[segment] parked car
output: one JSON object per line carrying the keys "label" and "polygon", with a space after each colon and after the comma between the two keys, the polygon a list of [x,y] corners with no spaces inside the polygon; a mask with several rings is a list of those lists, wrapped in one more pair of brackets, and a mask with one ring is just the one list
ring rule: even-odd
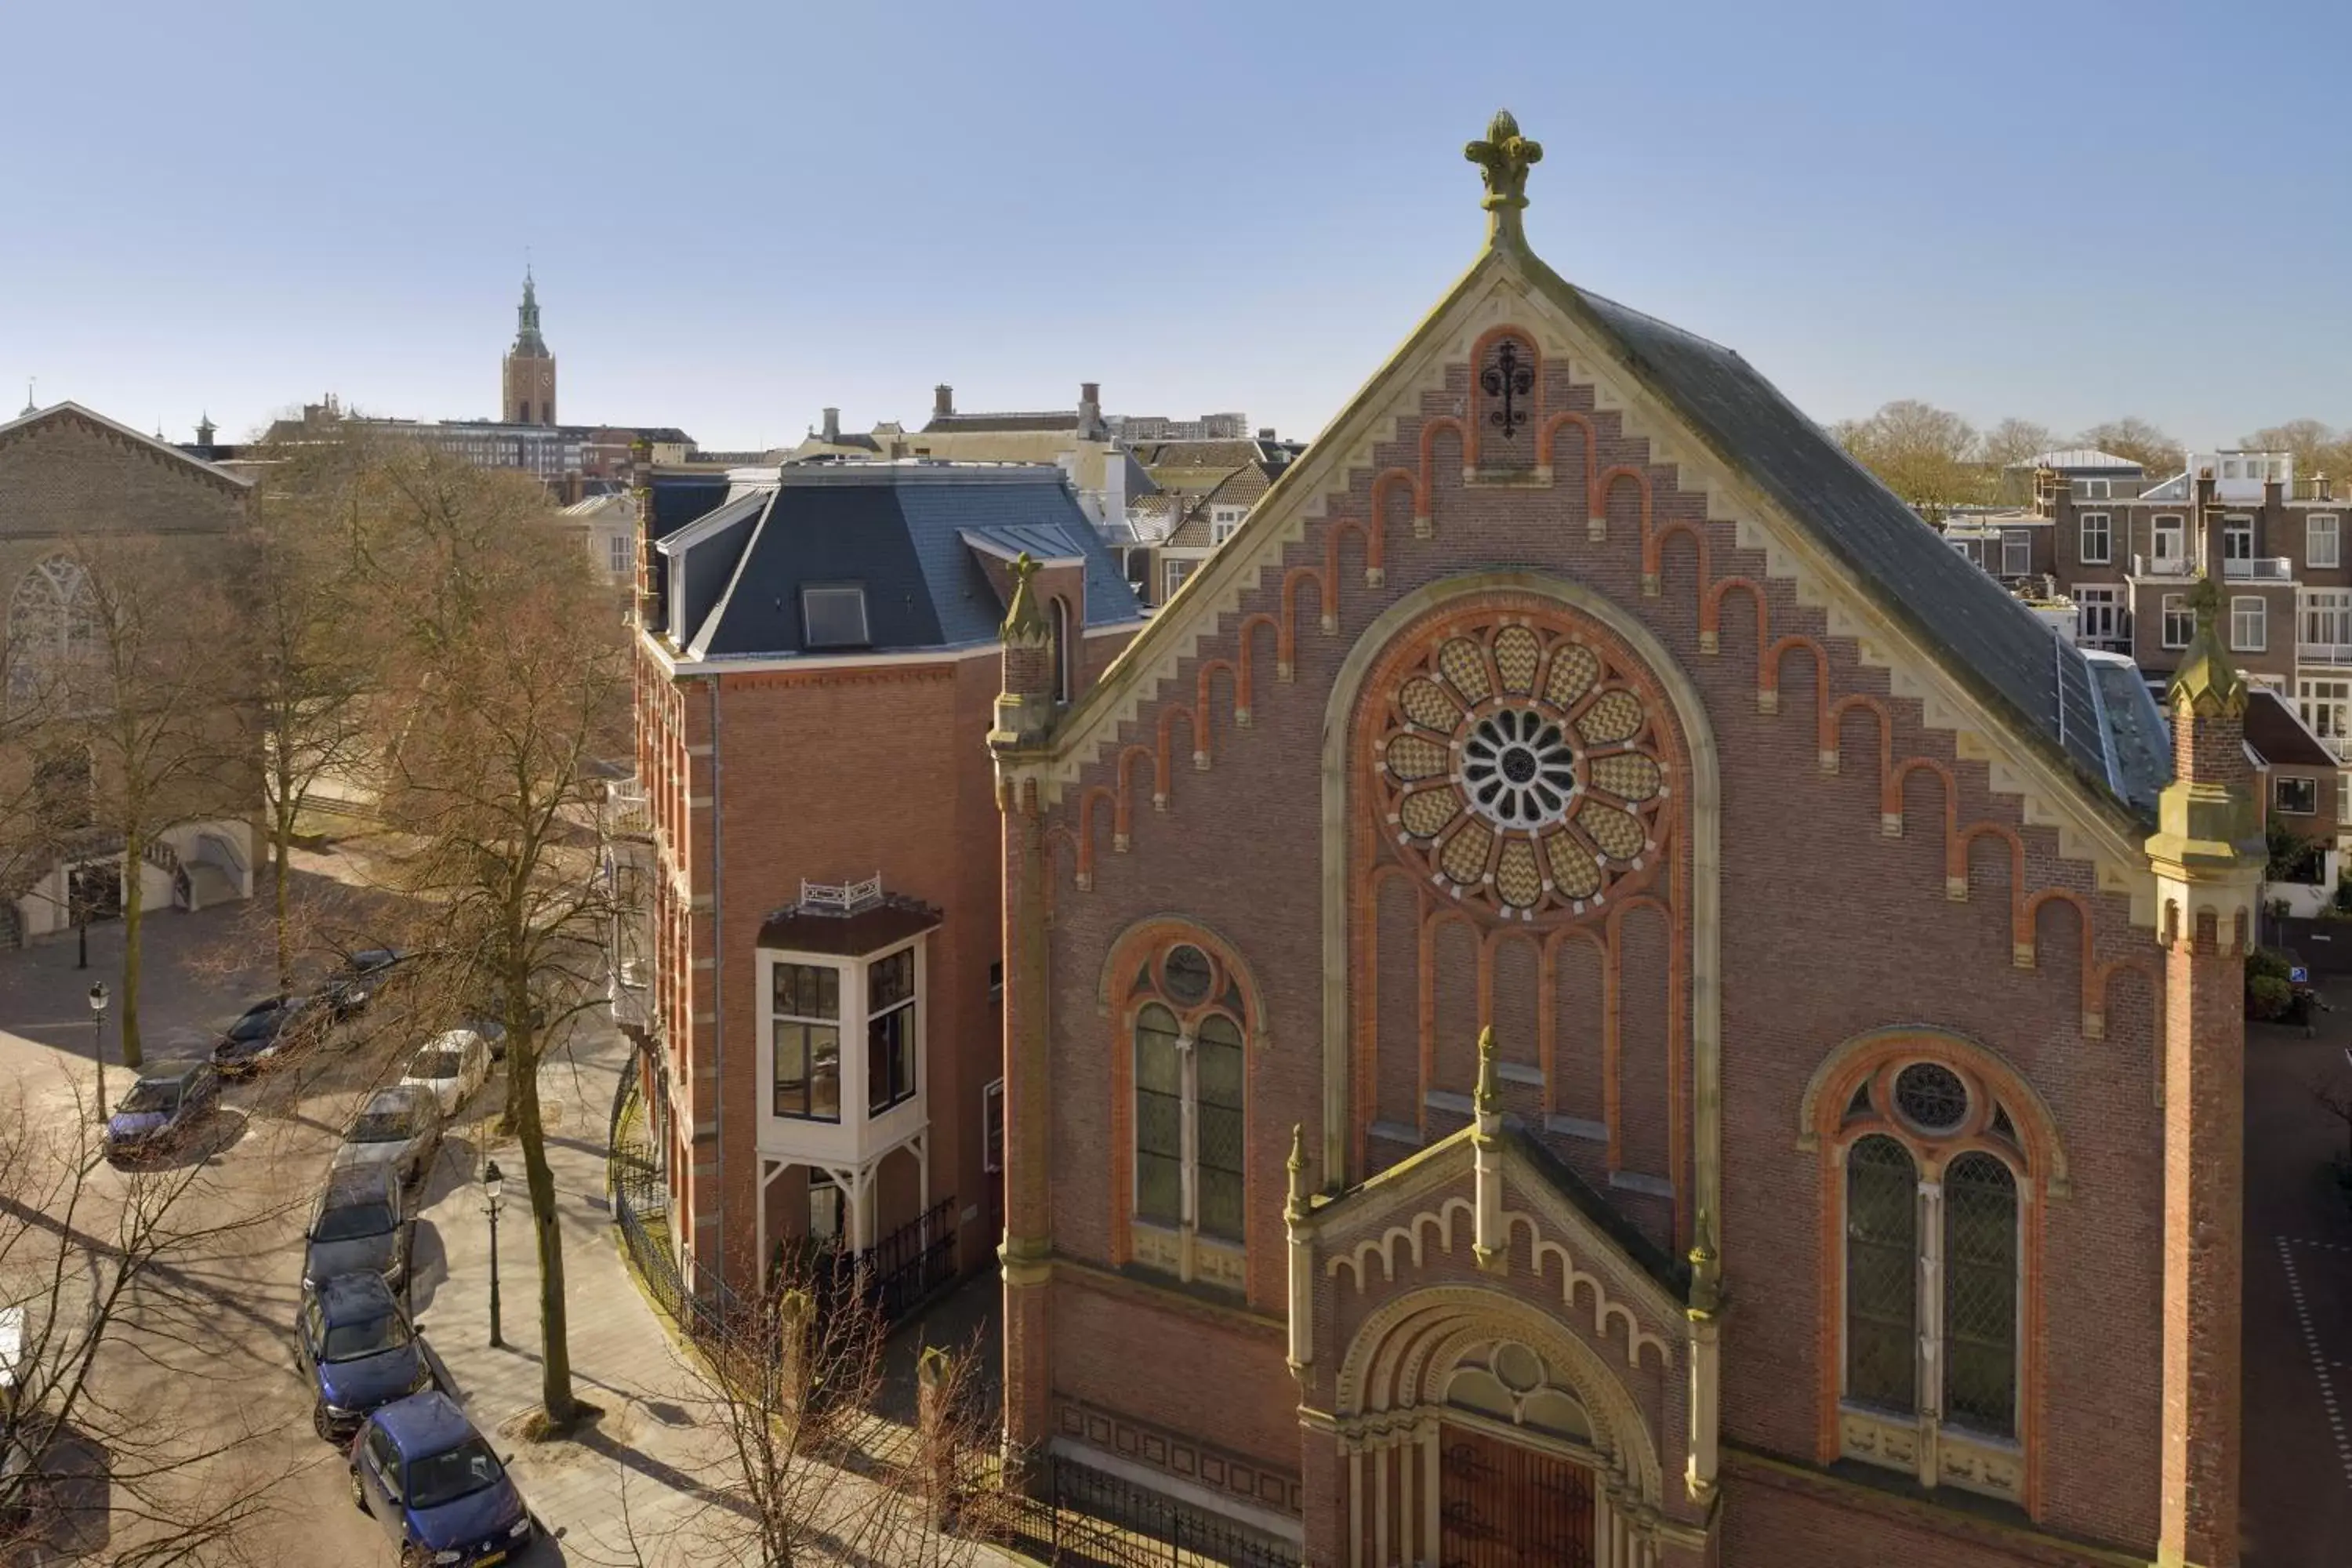
{"label": "parked car", "polygon": [[314,1427],[324,1440],[345,1443],[369,1413],[389,1402],[434,1386],[435,1377],[415,1330],[380,1275],[360,1274],[334,1278],[301,1303],[297,1361],[314,1395]]}
{"label": "parked car", "polygon": [[476,1015],[463,1020],[458,1027],[480,1036],[487,1045],[493,1063],[504,1062],[506,1055],[507,1026],[501,1020],[484,1015]]}
{"label": "parked car", "polygon": [[312,1292],[339,1275],[373,1273],[396,1292],[405,1286],[413,1225],[405,1211],[398,1174],[390,1163],[332,1170],[306,1227],[303,1289]]}
{"label": "parked car", "polygon": [[224,1029],[212,1048],[211,1060],[223,1076],[235,1078],[249,1075],[278,1058],[282,1050],[319,1038],[330,1016],[314,996],[278,995],[257,1003]]}
{"label": "parked car", "polygon": [[442,1135],[442,1117],[431,1091],[418,1085],[403,1084],[382,1089],[372,1095],[352,1125],[333,1157],[332,1167],[337,1170],[380,1165],[393,1166],[404,1184],[415,1184],[430,1166]]}
{"label": "parked car", "polygon": [[490,1047],[479,1034],[470,1029],[454,1029],[437,1036],[419,1049],[401,1081],[403,1087],[415,1085],[429,1090],[444,1117],[453,1117],[467,1098],[487,1081],[490,1062]]}
{"label": "parked car", "polygon": [[119,1102],[104,1131],[104,1149],[110,1160],[127,1160],[162,1152],[173,1146],[218,1103],[220,1079],[211,1062],[178,1058],[150,1065]]}
{"label": "parked car", "polygon": [[403,1563],[487,1568],[528,1547],[539,1528],[499,1458],[450,1397],[436,1390],[410,1395],[378,1408],[362,1423],[350,1449],[349,1466],[353,1503],[381,1523],[398,1547]]}
{"label": "parked car", "polygon": [[364,1009],[379,992],[397,977],[410,955],[402,950],[387,947],[361,949],[349,954],[320,986],[318,994],[340,1020]]}

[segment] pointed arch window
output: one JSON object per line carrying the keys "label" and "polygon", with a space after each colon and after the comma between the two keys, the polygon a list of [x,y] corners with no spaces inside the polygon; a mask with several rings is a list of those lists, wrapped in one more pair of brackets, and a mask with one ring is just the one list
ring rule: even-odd
{"label": "pointed arch window", "polygon": [[19,581],[11,597],[7,625],[7,697],[11,707],[18,710],[52,702],[71,712],[88,711],[95,705],[100,660],[100,616],[96,593],[86,567],[62,552],[37,562]]}
{"label": "pointed arch window", "polygon": [[1246,1173],[1246,1005],[1237,978],[1202,944],[1179,938],[1165,942],[1141,960],[1129,988],[1131,1057],[1128,1206],[1129,1262],[1192,1281],[1241,1289],[1248,1209]]}

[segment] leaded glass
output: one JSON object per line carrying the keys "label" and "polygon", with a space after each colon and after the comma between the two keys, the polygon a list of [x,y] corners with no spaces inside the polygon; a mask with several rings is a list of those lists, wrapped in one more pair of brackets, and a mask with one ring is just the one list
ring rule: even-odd
{"label": "leaded glass", "polygon": [[1946,1300],[1945,1410],[1954,1423],[1995,1436],[2009,1436],[2014,1428],[2017,1336],[2018,1194],[2013,1175],[2003,1162],[1984,1152],[1969,1152],[1953,1161],[1944,1176]]}
{"label": "leaded glass", "polygon": [[1182,1062],[1177,1045],[1178,1028],[1174,1016],[1160,1005],[1147,1005],[1138,1017],[1136,1048],[1136,1206],[1140,1217],[1173,1226],[1182,1219]]}
{"label": "leaded glass", "polygon": [[1955,1072],[1937,1062],[1916,1062],[1904,1068],[1895,1079],[1894,1099],[1901,1114],[1924,1131],[1941,1133],[1955,1130],[1967,1119],[1969,1104],[1967,1088]]}
{"label": "leaded glass", "polygon": [[1244,1168],[1245,1164],[1244,1100],[1244,1054],[1239,1031],[1229,1019],[1213,1014],[1202,1021],[1195,1047],[1198,1101],[1199,1228],[1205,1235],[1239,1242],[1244,1237]]}
{"label": "leaded glass", "polygon": [[1198,947],[1187,943],[1177,945],[1169,952],[1163,963],[1163,978],[1167,994],[1186,1007],[1197,1005],[1207,997],[1213,980],[1212,967],[1206,954]]}
{"label": "leaded glass", "polygon": [[1846,1397],[1906,1415],[1916,1407],[1915,1344],[1916,1333],[1916,1174],[1908,1151],[1891,1138],[1874,1135],[1859,1140],[1847,1154],[1846,1234]]}

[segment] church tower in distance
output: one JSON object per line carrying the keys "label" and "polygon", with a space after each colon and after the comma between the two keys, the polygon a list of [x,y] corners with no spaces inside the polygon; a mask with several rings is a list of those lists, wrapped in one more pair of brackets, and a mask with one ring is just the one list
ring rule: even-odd
{"label": "church tower in distance", "polygon": [[551,426],[556,424],[556,362],[541,336],[534,280],[527,268],[525,286],[518,312],[519,327],[513,346],[502,361],[502,400],[499,418],[516,424]]}

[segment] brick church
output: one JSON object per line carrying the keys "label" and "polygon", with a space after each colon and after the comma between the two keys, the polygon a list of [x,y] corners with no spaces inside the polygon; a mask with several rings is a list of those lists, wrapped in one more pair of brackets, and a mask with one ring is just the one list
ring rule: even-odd
{"label": "brick church", "polygon": [[2245,690],[2209,618],[2160,709],[2130,668],[2084,657],[1937,539],[1736,353],[1564,281],[1528,248],[1521,218],[1538,147],[1505,114],[1467,152],[1486,180],[1486,247],[1353,402],[1093,686],[1060,704],[1045,603],[1063,567],[1028,565],[1011,604],[993,732],[1006,874],[1005,1422],[1013,1452],[1061,1454],[1220,1511],[1349,1568],[2236,1563],[2242,966],[2263,858],[2241,737]]}

